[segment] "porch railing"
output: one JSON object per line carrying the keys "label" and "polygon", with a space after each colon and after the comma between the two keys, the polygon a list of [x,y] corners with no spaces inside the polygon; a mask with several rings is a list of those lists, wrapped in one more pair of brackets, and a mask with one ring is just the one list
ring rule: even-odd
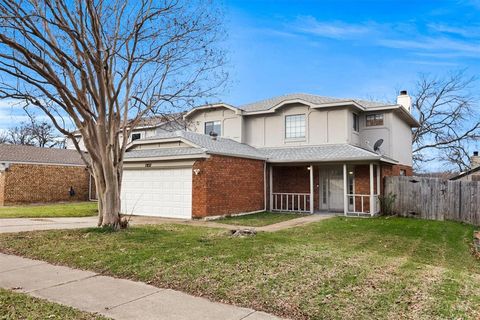
{"label": "porch railing", "polygon": [[370,194],[347,194],[348,207],[347,214],[351,214],[360,216],[361,215],[372,215],[376,214],[380,212],[380,207],[379,202],[378,195],[373,195],[373,212],[370,212]]}
{"label": "porch railing", "polygon": [[298,212],[310,212],[310,193],[272,193],[272,211],[282,211],[287,212],[285,211]]}

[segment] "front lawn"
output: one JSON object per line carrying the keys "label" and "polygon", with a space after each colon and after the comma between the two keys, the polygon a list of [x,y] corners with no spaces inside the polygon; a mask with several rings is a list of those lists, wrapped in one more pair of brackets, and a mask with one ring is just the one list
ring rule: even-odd
{"label": "front lawn", "polygon": [[106,318],[94,315],[94,314],[82,312],[75,309],[41,299],[31,297],[26,294],[18,293],[6,290],[0,288],[0,319],[15,319],[42,320],[46,319],[73,320],[101,320]]}
{"label": "front lawn", "polygon": [[105,229],[61,230],[0,235],[0,250],[6,253],[15,253],[56,263],[95,271],[114,276],[144,281],[160,287],[173,288],[215,300],[253,308],[295,319],[479,319],[480,313],[480,263],[471,253],[473,227],[457,223],[395,218],[360,219],[337,217],[304,226],[272,233],[260,233],[252,237],[230,237],[225,230],[179,225],[168,225],[133,227],[125,231],[113,233]]}
{"label": "front lawn", "polygon": [[10,206],[0,207],[0,218],[23,218],[58,217],[79,217],[92,216],[97,214],[97,202],[75,202],[73,203],[66,203],[42,205],[28,205]]}
{"label": "front lawn", "polygon": [[215,220],[220,223],[228,224],[233,225],[238,225],[255,227],[259,227],[274,224],[285,221],[297,218],[307,216],[302,214],[286,213],[261,212],[259,213],[251,214],[239,216],[226,217]]}

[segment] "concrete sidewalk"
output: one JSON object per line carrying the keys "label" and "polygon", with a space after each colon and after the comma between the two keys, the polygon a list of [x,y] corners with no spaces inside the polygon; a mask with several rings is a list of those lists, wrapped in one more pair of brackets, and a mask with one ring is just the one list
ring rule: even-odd
{"label": "concrete sidewalk", "polygon": [[0,219],[0,233],[7,233],[29,231],[60,229],[69,229],[93,227],[97,225],[98,218],[95,216],[90,217],[66,218],[6,218]]}
{"label": "concrete sidewalk", "polygon": [[[223,223],[219,220],[189,220],[168,218],[135,216],[129,217],[131,225],[164,224],[180,224],[234,230],[242,228],[254,229],[258,231],[273,232],[309,224],[318,221],[333,217],[335,214],[314,214],[307,216],[289,220],[274,224],[261,227],[253,227],[237,225],[231,225]],[[9,233],[29,231],[60,229],[72,229],[93,227],[97,227],[97,216],[92,217],[64,218],[8,218],[0,219],[0,233]]]}
{"label": "concrete sidewalk", "polygon": [[73,307],[83,311],[97,313],[115,319],[140,319],[144,320],[153,319],[185,320],[189,319],[204,320],[271,320],[280,318],[251,309],[213,302],[206,299],[193,296],[175,290],[158,288],[143,283],[103,276],[96,273],[52,265],[42,261],[33,260],[11,255],[0,254],[0,288],[11,289],[54,302]]}

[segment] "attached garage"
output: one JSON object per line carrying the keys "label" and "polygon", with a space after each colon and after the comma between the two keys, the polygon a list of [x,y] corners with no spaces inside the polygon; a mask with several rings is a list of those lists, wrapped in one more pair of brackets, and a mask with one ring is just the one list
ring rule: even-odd
{"label": "attached garage", "polygon": [[192,132],[178,131],[133,141],[128,147],[125,155],[121,194],[121,210],[123,214],[188,219],[261,211],[265,210],[265,161],[262,155],[252,147],[228,139],[216,138]]}
{"label": "attached garage", "polygon": [[176,218],[191,219],[192,215],[192,167],[184,167],[182,168],[161,168],[125,169],[123,175],[122,190],[121,194],[122,204],[122,213],[127,214]]}

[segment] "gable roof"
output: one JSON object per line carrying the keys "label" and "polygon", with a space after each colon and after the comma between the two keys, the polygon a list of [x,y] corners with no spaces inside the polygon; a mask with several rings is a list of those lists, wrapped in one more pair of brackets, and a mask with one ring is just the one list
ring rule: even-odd
{"label": "gable roof", "polygon": [[295,103],[299,103],[308,105],[312,108],[333,107],[353,106],[362,111],[371,111],[392,110],[397,113],[400,117],[413,127],[417,127],[420,125],[410,112],[400,105],[383,102],[351,98],[337,98],[301,93],[294,93],[275,97],[235,107],[224,103],[219,103],[199,106],[192,109],[183,116],[186,118],[193,113],[205,109],[217,108],[224,107],[233,110],[237,113],[245,116],[265,113],[273,113],[276,109],[288,104]]}
{"label": "gable roof", "polygon": [[75,165],[79,165],[86,166],[77,150],[67,149],[45,148],[30,146],[20,145],[0,144],[0,162],[19,163],[33,163],[52,164]]}
{"label": "gable roof", "polygon": [[316,105],[341,104],[357,104],[362,106],[365,108],[379,107],[389,105],[391,104],[387,103],[347,98],[337,98],[301,93],[292,93],[294,94],[289,94],[275,97],[239,106],[238,108],[245,111],[250,112],[256,112],[269,110],[278,106],[285,102],[298,100],[300,101],[304,101],[310,104]]}
{"label": "gable roof", "polygon": [[[142,144],[148,144],[165,141],[178,140],[185,142],[195,149],[200,150],[204,153],[209,154],[214,154],[235,156],[258,159],[263,159],[266,157],[255,148],[230,139],[218,137],[214,140],[208,135],[186,131],[176,131],[174,132],[167,132],[146,138],[133,141],[127,148],[128,149],[135,145]],[[170,149],[191,149],[189,148],[182,147],[180,148],[167,148]],[[192,154],[198,154],[201,152],[189,151]],[[166,151],[162,151],[165,157],[167,156]],[[138,154],[132,154],[128,156],[129,158]],[[136,151],[135,149],[127,152],[128,153]],[[170,157],[175,154],[169,154]],[[180,152],[188,152],[186,151],[177,151]]]}

